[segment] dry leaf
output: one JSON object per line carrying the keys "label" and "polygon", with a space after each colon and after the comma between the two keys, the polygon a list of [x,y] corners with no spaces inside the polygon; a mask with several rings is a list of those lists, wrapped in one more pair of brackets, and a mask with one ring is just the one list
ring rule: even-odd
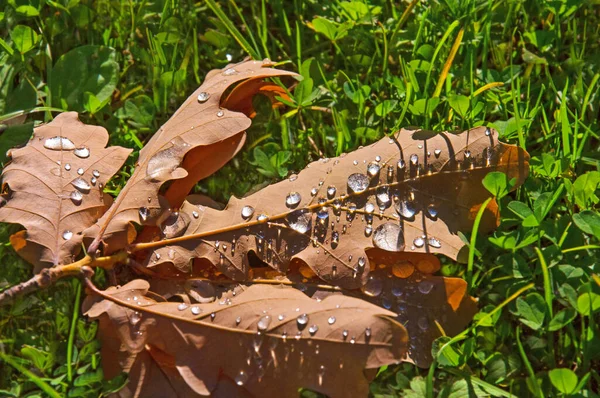
{"label": "dry leaf", "polygon": [[79,252],[82,241],[82,231],[94,224],[110,205],[112,200],[110,196],[103,193],[103,186],[121,167],[131,150],[120,147],[105,148],[109,138],[106,130],[98,126],[86,125],[80,122],[75,112],[61,113],[51,123],[35,128],[33,137],[25,147],[11,150],[12,160],[3,170],[3,190],[6,203],[0,210],[0,221],[20,224],[27,229],[11,237],[11,242],[19,254],[39,269],[45,266],[70,263]]}
{"label": "dry leaf", "polygon": [[[100,319],[106,349],[114,351],[110,353],[103,352],[103,357],[114,360],[104,364],[112,366],[117,358],[123,370],[128,371],[144,367],[147,371],[137,379],[131,375],[130,391],[142,390],[156,366],[172,370],[164,373],[170,383],[161,386],[161,391],[180,385],[181,379],[197,394],[208,395],[217,388],[231,388],[233,383],[222,385],[223,378],[233,380],[238,387],[256,396],[294,396],[301,386],[332,396],[367,396],[369,379],[363,370],[399,362],[406,352],[407,336],[405,328],[389,318],[395,314],[361,300],[340,295],[331,296],[321,301],[311,299],[296,289],[283,287],[256,285],[208,304],[193,304],[154,301],[147,295],[148,283],[137,279],[120,288],[109,288],[106,292],[115,302],[105,300],[94,303],[88,298],[88,316]],[[119,348],[114,342],[119,340],[123,343]],[[120,337],[115,341],[115,333]]]}
{"label": "dry leaf", "polygon": [[[186,179],[186,183],[177,185],[170,194],[172,200],[181,195],[182,190],[185,196],[196,181],[213,173],[230,160],[241,147],[244,141],[244,130],[250,126],[250,119],[242,113],[222,106],[221,100],[224,93],[237,82],[287,75],[292,76],[296,73],[269,68],[273,65],[269,60],[263,61],[248,61],[209,72],[204,83],[193,93],[175,113],[153,136],[140,152],[135,171],[111,207],[95,226],[87,230],[85,235],[95,240],[90,246],[90,251],[95,252],[101,242],[107,244],[109,253],[122,248],[129,243],[126,236],[129,223],[134,222],[144,225],[158,225],[168,216],[169,202],[158,195],[161,185],[170,180]],[[236,103],[241,104],[257,91],[249,85],[247,93],[238,91]],[[203,158],[209,154],[213,155],[199,165],[193,159],[199,157]],[[193,155],[188,162],[182,162],[186,154]]]}
{"label": "dry leaf", "polygon": [[[232,198],[224,211],[220,211],[187,202],[163,224],[163,237],[173,239],[171,245],[157,249],[147,259],[148,267],[171,262],[181,271],[189,271],[190,258],[205,258],[217,266],[220,272],[235,280],[246,280],[249,272],[248,252],[252,252],[278,272],[285,274],[292,259],[301,259],[322,279],[329,283],[352,289],[366,284],[370,266],[365,251],[374,247],[393,252],[405,251],[442,254],[457,260],[464,245],[457,232],[468,232],[480,206],[491,195],[480,182],[489,171],[502,171],[521,184],[528,173],[528,154],[520,148],[498,142],[496,131],[481,127],[457,134],[445,133],[437,134],[421,130],[402,130],[393,138],[386,138],[372,145],[334,159],[324,159],[312,163],[300,173],[242,199]],[[497,207],[493,201],[484,213],[479,231],[489,231],[496,227],[498,219]]]}

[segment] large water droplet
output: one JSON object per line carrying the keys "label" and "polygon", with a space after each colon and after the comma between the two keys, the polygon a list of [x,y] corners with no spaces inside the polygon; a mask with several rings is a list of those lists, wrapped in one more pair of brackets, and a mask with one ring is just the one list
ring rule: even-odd
{"label": "large water droplet", "polygon": [[376,199],[379,207],[383,209],[386,209],[391,203],[391,201],[388,187],[379,187],[377,190]]}
{"label": "large water droplet", "polygon": [[77,178],[71,182],[72,185],[80,191],[84,193],[88,193],[90,191],[91,187],[83,178],[79,177]]}
{"label": "large water droplet", "polygon": [[242,370],[235,376],[235,381],[238,386],[242,386],[246,383],[248,379],[248,375]]}
{"label": "large water droplet", "polygon": [[373,244],[377,247],[386,251],[397,252],[403,251],[405,246],[403,230],[399,224],[391,222],[387,222],[377,227],[373,235]]}
{"label": "large water droplet", "polygon": [[347,181],[348,189],[348,193],[362,193],[368,188],[369,184],[369,179],[366,175],[359,173],[354,173],[349,176]]}
{"label": "large water droplet", "polygon": [[336,317],[334,316],[330,316],[328,319],[328,323],[329,325],[333,325],[336,321]]}
{"label": "large water droplet", "polygon": [[368,214],[372,214],[374,212],[375,208],[374,204],[370,202],[368,202],[365,206],[365,212]]}
{"label": "large water droplet", "polygon": [[425,243],[423,238],[422,237],[418,237],[414,239],[413,243],[415,247],[419,248],[423,247],[424,243]]}
{"label": "large water droplet", "polygon": [[67,230],[63,232],[62,236],[64,240],[70,240],[72,237],[74,232]]}
{"label": "large water droplet", "polygon": [[303,328],[308,322],[308,315],[305,313],[300,315],[297,318],[297,323],[299,328]]}
{"label": "large water droplet", "polygon": [[271,321],[271,317],[269,315],[265,315],[260,318],[257,324],[257,327],[259,331],[265,331],[267,330],[269,326]]}
{"label": "large water droplet", "polygon": [[310,326],[308,330],[311,336],[314,336],[318,330],[319,329],[317,325],[315,324],[314,324]]}
{"label": "large water droplet", "polygon": [[432,282],[428,280],[424,280],[420,282],[418,286],[418,290],[423,294],[428,294],[430,293],[434,286],[433,282]]}
{"label": "large water droplet", "polygon": [[76,205],[80,205],[82,202],[83,196],[81,192],[77,191],[72,191],[70,195],[70,198],[72,202]]}
{"label": "large water droplet", "polygon": [[286,205],[291,208],[295,207],[300,203],[301,199],[301,195],[297,192],[289,192],[286,198]]}
{"label": "large water droplet", "polygon": [[370,276],[365,285],[360,288],[366,295],[371,297],[375,297],[379,296],[382,292],[383,288],[383,283],[381,279],[377,276]]}
{"label": "large water droplet", "polygon": [[141,221],[144,222],[148,219],[150,213],[148,208],[144,207],[141,207],[138,212],[140,217]]}
{"label": "large water droplet", "polygon": [[416,209],[414,203],[411,201],[403,199],[397,202],[396,202],[395,206],[397,213],[401,216],[406,219],[412,219],[416,213]]}
{"label": "large water droplet", "polygon": [[199,315],[201,313],[201,309],[197,306],[192,306],[191,309],[192,314],[195,315]]}
{"label": "large water droplet", "polygon": [[371,162],[367,167],[367,174],[369,177],[370,178],[375,178],[379,175],[380,171],[380,165],[376,162]]}
{"label": "large water droplet", "polygon": [[198,102],[203,103],[207,101],[210,97],[210,94],[206,92],[200,92],[197,98]]}
{"label": "large water droplet", "polygon": [[298,210],[293,212],[287,216],[287,221],[289,226],[296,231],[303,234],[307,232],[311,229],[312,223],[312,219],[311,215],[308,211],[302,210]]}
{"label": "large water droplet", "polygon": [[69,138],[56,136],[55,137],[47,138],[44,143],[44,147],[48,149],[55,150],[70,150],[75,149],[75,145]]}
{"label": "large water droplet", "polygon": [[254,212],[254,208],[251,206],[246,205],[246,206],[243,207],[241,211],[241,216],[246,220],[250,219],[253,216]]}
{"label": "large water droplet", "polygon": [[75,149],[73,153],[78,157],[81,158],[88,158],[90,155],[90,151],[88,147],[84,146],[81,147],[76,149]]}
{"label": "large water droplet", "polygon": [[181,311],[182,311],[188,308],[188,305],[185,303],[180,303],[177,307],[178,310]]}
{"label": "large water droplet", "polygon": [[440,240],[434,237],[430,237],[428,240],[429,246],[436,248],[441,248],[442,245],[441,244]]}

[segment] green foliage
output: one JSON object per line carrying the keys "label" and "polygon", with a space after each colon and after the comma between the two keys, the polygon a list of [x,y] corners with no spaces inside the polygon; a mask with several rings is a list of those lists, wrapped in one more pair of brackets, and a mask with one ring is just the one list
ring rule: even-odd
{"label": "green foliage", "polygon": [[[374,397],[551,396],[567,395],[597,398],[600,384],[600,299],[598,250],[600,246],[599,182],[600,21],[595,3],[574,0],[544,1],[449,0],[438,2],[414,2],[414,8],[403,15],[412,2],[314,1],[157,1],[153,2],[65,1],[9,1],[0,8],[0,153],[29,139],[33,123],[51,120],[53,108],[80,111],[85,122],[105,126],[111,134],[111,144],[139,149],[201,81],[208,70],[251,56],[258,60],[268,56],[303,75],[282,110],[271,111],[267,101],[256,100],[257,114],[242,152],[219,172],[199,184],[196,190],[224,203],[231,195],[242,196],[254,187],[285,178],[318,157],[332,157],[370,143],[402,126],[451,131],[486,125],[498,129],[501,139],[524,147],[531,155],[531,176],[518,191],[509,193],[512,184],[503,173],[490,173],[483,182],[497,200],[502,220],[494,235],[474,239],[470,292],[481,299],[473,326],[455,338],[440,338],[432,348],[438,362],[430,372],[407,364],[382,369],[370,388]],[[72,328],[77,287],[63,281],[51,289],[18,299],[12,306],[0,309],[0,343],[9,361],[0,362],[0,396],[39,396],[50,387],[60,395],[90,397],[107,395],[127,382],[123,375],[109,381],[103,380],[95,325],[78,318]],[[11,250],[7,237],[17,230],[0,225],[0,290],[29,278],[31,270]],[[106,189],[116,195],[129,176],[136,155]],[[465,267],[444,260],[442,275],[464,276]],[[454,60],[444,69],[461,28],[464,33]],[[72,352],[71,380],[68,376],[67,351]]]}

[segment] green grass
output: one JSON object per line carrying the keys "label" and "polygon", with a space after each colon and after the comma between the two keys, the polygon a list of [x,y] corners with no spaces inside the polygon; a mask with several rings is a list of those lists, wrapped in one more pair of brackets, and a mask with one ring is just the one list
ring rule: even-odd
{"label": "green grass", "polygon": [[[25,141],[34,122],[50,120],[53,108],[79,111],[83,121],[107,127],[113,144],[138,149],[199,84],[208,70],[251,56],[258,59],[269,57],[304,76],[293,92],[293,100],[284,111],[270,111],[266,101],[261,101],[244,150],[218,173],[199,184],[198,190],[224,203],[230,195],[241,196],[257,184],[276,181],[321,156],[335,156],[374,141],[403,126],[418,126],[434,130],[461,130],[481,125],[495,126],[502,140],[522,146],[532,155],[530,179],[514,194],[497,193],[503,221],[492,236],[464,236],[471,248],[468,266],[445,261],[441,274],[467,277],[472,294],[480,299],[480,310],[471,327],[455,338],[443,338],[434,345],[435,367],[423,370],[407,364],[382,369],[371,389],[374,396],[442,397],[483,396],[595,396],[600,389],[600,312],[599,259],[600,217],[598,210],[600,107],[600,5],[597,0],[497,0],[383,1],[363,2],[297,0],[227,1],[65,1],[47,2],[11,0],[0,11],[0,124],[5,115],[28,114],[27,125],[8,127],[0,137],[0,152]],[[67,280],[0,310],[0,396],[42,396],[48,387],[63,395],[94,397],[117,389],[124,380],[102,381],[96,326],[79,317],[79,282]],[[14,227],[0,226],[0,290],[30,277],[31,269],[11,250],[8,238]],[[129,177],[135,155],[107,189],[115,195]]]}

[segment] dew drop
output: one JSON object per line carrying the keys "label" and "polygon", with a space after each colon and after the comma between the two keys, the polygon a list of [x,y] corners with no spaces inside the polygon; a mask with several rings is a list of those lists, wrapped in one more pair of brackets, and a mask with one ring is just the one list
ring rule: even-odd
{"label": "dew drop", "polygon": [[386,187],[379,187],[377,190],[376,199],[379,207],[383,209],[385,209],[390,205],[391,201],[389,193],[389,189]]}
{"label": "dew drop", "polygon": [[350,342],[351,344],[355,344],[356,340],[354,336],[352,338],[351,336]]}
{"label": "dew drop", "polygon": [[366,175],[359,173],[354,173],[349,176],[347,183],[349,193],[362,193],[368,188],[369,184],[369,179]]}
{"label": "dew drop", "polygon": [[402,217],[406,219],[412,219],[416,213],[416,209],[413,202],[408,200],[403,199],[397,202],[396,201],[395,207],[398,214]]}
{"label": "dew drop", "polygon": [[246,220],[250,219],[253,216],[254,212],[254,208],[251,206],[250,206],[247,205],[242,208],[241,213],[242,218]]}
{"label": "dew drop", "polygon": [[221,110],[219,110],[216,115],[218,116],[216,117],[220,117],[224,116],[224,112]]}
{"label": "dew drop", "polygon": [[80,191],[84,193],[88,193],[90,191],[91,187],[83,178],[79,177],[77,178],[71,182],[72,185]]}
{"label": "dew drop", "polygon": [[442,245],[441,244],[440,240],[434,237],[430,237],[428,240],[429,246],[436,248],[441,248]]}
{"label": "dew drop", "polygon": [[192,306],[191,309],[191,313],[194,315],[199,315],[201,313],[201,309],[197,306]]}
{"label": "dew drop", "polygon": [[257,327],[259,331],[265,331],[267,330],[269,326],[271,321],[271,317],[269,315],[265,315],[260,318],[257,324]]}
{"label": "dew drop", "polygon": [[336,321],[336,317],[334,316],[330,316],[328,319],[328,323],[329,325],[333,325]]}
{"label": "dew drop", "polygon": [[347,338],[349,333],[348,330],[343,330],[342,335],[344,339]]}
{"label": "dew drop", "polygon": [[232,68],[227,68],[223,73],[224,76],[230,76],[238,73],[238,71],[236,69]]}
{"label": "dew drop", "polygon": [[79,175],[83,175],[84,173],[84,169],[82,168],[78,168],[77,170],[77,174]]}
{"label": "dew drop", "polygon": [[73,232],[69,230],[67,230],[63,232],[62,236],[64,240],[70,240],[72,238],[73,234]]}
{"label": "dew drop", "polygon": [[81,147],[76,149],[75,148],[74,153],[75,155],[80,158],[88,158],[90,155],[90,151],[88,147],[84,146]]}
{"label": "dew drop", "polygon": [[188,305],[185,303],[180,303],[177,307],[178,310],[181,311],[182,311],[188,308]]}
{"label": "dew drop", "polygon": [[442,151],[441,149],[435,149],[434,152],[434,154],[436,157],[437,158],[441,155]]}
{"label": "dew drop", "polygon": [[91,184],[95,186],[97,182],[97,181],[96,177],[92,177],[90,180]]}
{"label": "dew drop", "polygon": [[[298,176],[297,174],[293,174],[289,177],[289,181],[292,182],[296,180],[297,180]],[[322,185],[322,183],[321,181],[319,185]]]}
{"label": "dew drop", "polygon": [[307,232],[311,229],[312,225],[312,218],[310,213],[306,211],[302,210],[297,210],[288,215],[287,220],[289,226],[296,231],[303,234]]}
{"label": "dew drop", "polygon": [[214,320],[216,316],[216,313],[214,312],[213,311],[210,315],[211,320]]}
{"label": "dew drop", "polygon": [[143,223],[144,222],[147,220],[147,219],[149,215],[149,211],[148,208],[144,207],[141,207],[138,212],[140,217]]}
{"label": "dew drop", "polygon": [[398,169],[403,170],[406,166],[406,164],[404,160],[402,159],[401,158],[398,162],[397,167]]}
{"label": "dew drop", "polygon": [[142,316],[140,312],[134,311],[136,312],[133,312],[130,318],[130,323],[131,325],[135,325],[139,323],[141,320]]}
{"label": "dew drop", "polygon": [[44,147],[48,149],[55,150],[70,150],[75,149],[74,143],[69,139],[65,137],[55,136],[56,137],[47,138],[44,143]]}
{"label": "dew drop", "polygon": [[490,128],[486,128],[485,131],[485,135],[487,136],[491,136],[492,132],[491,132]]}
{"label": "dew drop", "polygon": [[314,186],[311,190],[311,196],[316,196],[318,192],[318,189],[315,187]]}
{"label": "dew drop", "polygon": [[372,226],[370,225],[369,225],[365,226],[365,228],[364,233],[366,237],[372,236],[371,235],[373,231]]}
{"label": "dew drop", "polygon": [[192,213],[193,217],[197,219],[198,217],[199,219],[199,213],[195,211],[192,211]]}
{"label": "dew drop", "polygon": [[241,316],[238,316],[235,321],[236,323],[236,325],[239,325],[240,324],[242,319]]}
{"label": "dew drop", "polygon": [[417,323],[420,329],[424,331],[428,329],[429,325],[429,322],[427,318],[423,316],[418,319]]}
{"label": "dew drop", "polygon": [[235,381],[238,386],[242,386],[246,383],[248,379],[248,375],[242,370],[235,376]]}
{"label": "dew drop", "polygon": [[300,203],[301,199],[301,195],[297,192],[289,192],[286,198],[286,203],[287,207],[291,208],[295,208]]}
{"label": "dew drop", "polygon": [[335,196],[336,192],[336,187],[334,186],[329,186],[327,189],[327,195],[329,199],[331,199]]}
{"label": "dew drop", "polygon": [[469,159],[471,156],[471,151],[469,150],[465,150],[464,153],[464,157],[465,159]]}
{"label": "dew drop", "polygon": [[304,327],[308,322],[308,315],[306,313],[299,315],[297,318],[297,323],[299,327],[300,328]]}
{"label": "dew drop", "polygon": [[100,172],[97,170],[93,170],[92,173],[93,176],[97,178],[100,176]]}
{"label": "dew drop", "polygon": [[67,165],[66,163],[64,167],[65,169],[65,170],[69,171],[71,170],[71,166],[68,162]]}
{"label": "dew drop", "polygon": [[422,237],[418,237],[414,239],[413,243],[415,247],[419,248],[423,247],[424,243],[425,243],[423,238]]}
{"label": "dew drop", "polygon": [[356,160],[354,160],[353,163],[354,165],[358,165],[359,162]]}
{"label": "dew drop", "polygon": [[383,287],[383,283],[381,279],[377,276],[370,276],[365,285],[361,287],[361,289],[365,295],[372,297],[376,297],[382,293]]}
{"label": "dew drop", "polygon": [[380,165],[376,162],[371,162],[367,167],[367,173],[369,177],[370,178],[374,178],[378,176],[380,171]]}
{"label": "dew drop", "polygon": [[257,221],[262,222],[264,222],[268,221],[269,217],[267,215],[263,214],[259,214],[257,218]]}
{"label": "dew drop", "polygon": [[202,92],[198,95],[197,99],[199,103],[203,103],[207,101],[210,97],[210,94],[206,92]]}
{"label": "dew drop", "polygon": [[427,280],[424,280],[420,282],[418,286],[418,290],[423,294],[429,294],[433,288],[435,286],[434,285],[431,281]]}
{"label": "dew drop", "polygon": [[361,257],[363,256],[359,257],[358,261],[358,265],[361,269],[362,268],[365,266],[366,262],[366,261],[365,257]]}
{"label": "dew drop", "polygon": [[279,321],[283,321],[285,319],[285,315],[284,314],[280,314],[279,316],[278,314],[278,319]]}
{"label": "dew drop", "polygon": [[410,163],[415,166],[418,164],[418,155],[416,154],[412,154],[410,157]]}
{"label": "dew drop", "polygon": [[431,204],[427,207],[427,211],[430,217],[434,219],[436,219],[438,214],[438,212],[434,205],[432,204]]}
{"label": "dew drop", "polygon": [[81,192],[77,191],[72,191],[70,195],[70,198],[72,202],[76,205],[80,205],[82,202],[83,196]]}
{"label": "dew drop", "polygon": [[365,334],[366,338],[370,338],[372,334],[371,328],[370,327],[366,327],[368,328],[365,328]]}
{"label": "dew drop", "polygon": [[315,324],[314,324],[310,326],[308,330],[311,336],[314,336],[318,330],[319,329],[317,325]]}

